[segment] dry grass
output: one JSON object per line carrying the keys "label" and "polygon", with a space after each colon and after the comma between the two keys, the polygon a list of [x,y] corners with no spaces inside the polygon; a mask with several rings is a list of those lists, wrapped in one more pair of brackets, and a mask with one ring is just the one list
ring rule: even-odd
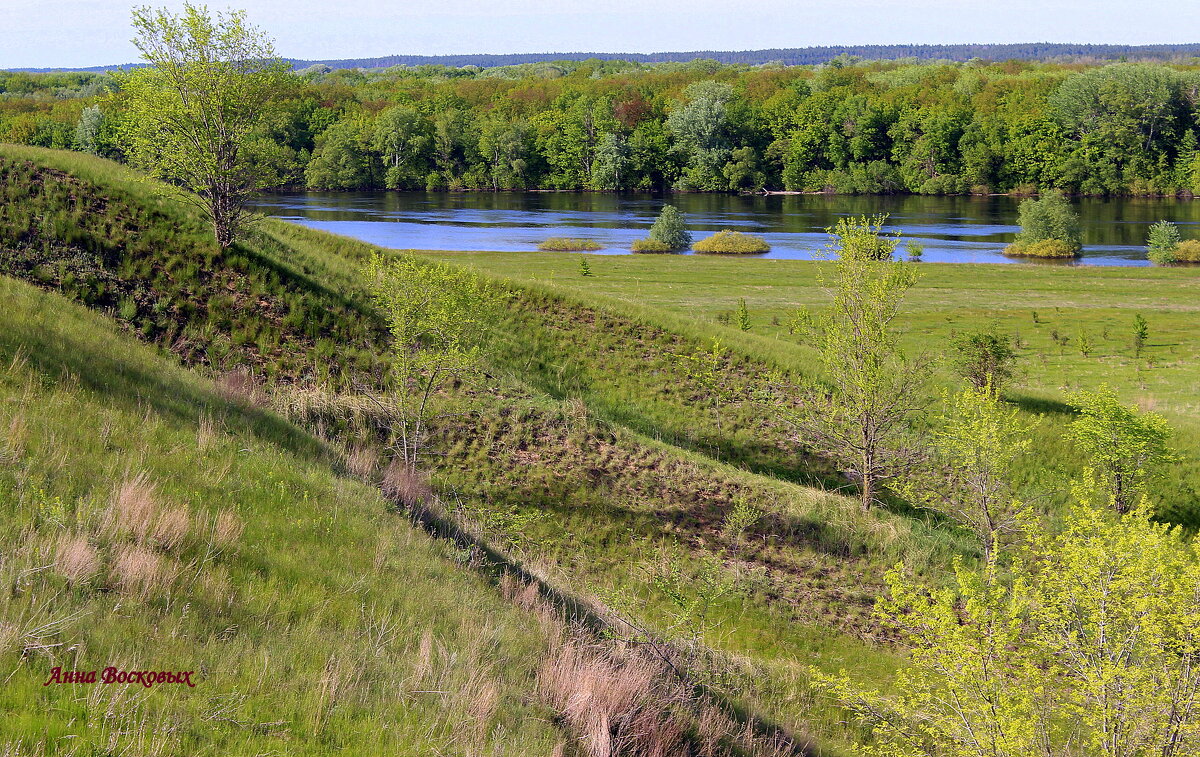
{"label": "dry grass", "polygon": [[[683,657],[665,643],[648,646],[601,638],[569,621],[542,596],[538,586],[507,574],[501,577],[501,591],[509,602],[535,614],[547,635],[554,640],[539,670],[536,690],[578,740],[579,753],[593,757],[728,757],[735,754],[750,757],[777,757],[806,754],[805,748],[783,732],[767,732],[737,718],[681,675]],[[663,654],[677,657],[668,663]]]}
{"label": "dry grass", "polygon": [[111,570],[113,579],[118,589],[125,593],[137,596],[143,599],[163,593],[169,588],[174,579],[174,570],[160,556],[138,544],[127,544],[121,546],[115,554]]}
{"label": "dry grass", "polygon": [[393,458],[384,471],[381,487],[385,496],[409,509],[419,509],[429,504],[434,499],[434,493],[429,483],[427,475],[419,471],[414,471],[398,458]]}
{"label": "dry grass", "polygon": [[234,514],[227,511],[221,511],[215,518],[211,532],[211,540],[214,547],[218,549],[225,549],[233,545],[240,537],[244,529],[244,523]]}
{"label": "dry grass", "polygon": [[160,514],[161,507],[157,497],[157,486],[143,474],[138,474],[121,482],[114,493],[110,506],[105,514],[102,526],[104,533],[117,535],[129,534],[140,544],[145,542]]}
{"label": "dry grass", "polygon": [[202,451],[206,451],[219,437],[219,432],[214,419],[208,412],[200,415],[198,423],[197,434],[197,448]]}
{"label": "dry grass", "polygon": [[543,663],[538,676],[538,691],[580,738],[585,753],[594,757],[610,757],[616,754],[663,757],[685,757],[691,753],[682,728],[671,714],[677,703],[673,694],[668,694],[660,683],[668,674],[662,667],[639,655],[622,658],[596,644],[574,637],[556,646]]}
{"label": "dry grass", "polygon": [[84,584],[97,573],[100,567],[99,554],[84,534],[70,534],[60,537],[55,550],[55,569],[73,585]]}
{"label": "dry grass", "polygon": [[379,462],[379,454],[377,449],[368,445],[355,444],[346,456],[346,462],[347,470],[353,475],[364,480],[369,479],[374,474]]}
{"label": "dry grass", "polygon": [[155,544],[166,551],[173,551],[178,549],[183,543],[190,529],[191,523],[191,518],[188,508],[182,506],[161,512],[154,526],[152,538]]}
{"label": "dry grass", "polygon": [[214,382],[218,394],[228,401],[256,407],[266,407],[270,400],[259,379],[250,369],[244,366],[238,367],[219,375]]}

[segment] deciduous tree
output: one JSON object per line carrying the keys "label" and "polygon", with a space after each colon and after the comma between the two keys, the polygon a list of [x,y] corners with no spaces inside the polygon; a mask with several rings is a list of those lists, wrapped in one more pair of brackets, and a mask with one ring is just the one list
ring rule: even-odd
{"label": "deciduous tree", "polygon": [[181,15],[174,15],[165,9],[137,8],[133,11],[134,41],[149,66],[124,72],[120,77],[128,110],[123,137],[127,154],[134,163],[186,191],[184,197],[195,201],[211,222],[218,245],[225,250],[242,234],[251,215],[247,203],[253,193],[271,182],[270,172],[262,170],[263,155],[271,153],[269,141],[258,132],[265,112],[286,91],[292,80],[289,67],[276,56],[271,39],[248,23],[242,10],[211,15],[205,7],[185,3]]}

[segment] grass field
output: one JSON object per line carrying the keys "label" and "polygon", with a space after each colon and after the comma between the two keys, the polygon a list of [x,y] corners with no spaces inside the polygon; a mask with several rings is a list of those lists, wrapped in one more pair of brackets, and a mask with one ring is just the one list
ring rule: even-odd
{"label": "grass field", "polygon": [[[1175,443],[1185,456],[1162,491],[1161,508],[1167,518],[1200,527],[1200,401],[1194,389],[1200,381],[1200,343],[1196,331],[1200,310],[1200,269],[1104,268],[1016,265],[919,264],[923,275],[902,308],[900,328],[908,352],[943,364],[955,334],[991,328],[1012,336],[1018,346],[1018,377],[1007,396],[1035,419],[1041,472],[1030,470],[1029,485],[1061,490],[1078,465],[1062,432],[1071,410],[1066,404],[1072,392],[1108,384],[1126,401],[1164,415],[1176,430]],[[735,353],[800,370],[810,370],[814,355],[786,326],[798,307],[819,311],[827,299],[819,278],[827,262],[717,259],[700,256],[677,256],[649,259],[632,256],[593,256],[592,277],[581,277],[572,256],[535,253],[424,253],[424,257],[457,262],[525,286],[533,285],[611,310],[629,313],[697,339],[718,338]],[[1140,359],[1132,354],[1134,314],[1146,318],[1151,334]],[[747,334],[725,323],[744,298],[752,327]],[[946,389],[958,385],[947,364],[938,372]],[[1087,356],[1080,350],[1080,334],[1090,343]],[[597,385],[627,388],[624,381]]]}

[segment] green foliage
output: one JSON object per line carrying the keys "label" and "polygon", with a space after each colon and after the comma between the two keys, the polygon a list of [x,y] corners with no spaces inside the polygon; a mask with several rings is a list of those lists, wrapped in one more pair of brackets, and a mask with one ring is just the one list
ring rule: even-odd
{"label": "green foliage", "polygon": [[665,243],[653,238],[647,238],[636,240],[631,244],[631,251],[635,253],[642,253],[659,254],[677,252]]}
{"label": "green foliage", "polygon": [[953,351],[952,363],[957,373],[967,380],[976,389],[984,389],[989,387],[996,392],[1000,392],[1012,377],[1016,355],[1011,339],[993,329],[970,332],[956,336],[951,344]]}
{"label": "green foliage", "polygon": [[135,42],[149,66],[123,72],[119,77],[127,110],[122,142],[133,163],[188,191],[182,197],[194,200],[212,223],[218,245],[224,250],[244,234],[250,215],[246,202],[256,190],[277,184],[263,167],[272,151],[259,126],[274,102],[285,94],[292,79],[287,66],[276,56],[269,38],[246,22],[244,12],[234,11],[211,17],[206,8],[186,4],[178,17],[163,9],[138,8],[133,11]]}
{"label": "green foliage", "polygon": [[734,500],[733,505],[725,515],[722,525],[722,535],[739,546],[746,532],[756,526],[763,518],[764,512],[750,504],[745,497],[740,497]]}
{"label": "green foliage", "polygon": [[602,249],[603,245],[593,239],[560,237],[553,237],[543,241],[538,245],[538,249],[544,251],[593,251]]}
{"label": "green foliage", "polygon": [[368,150],[368,141],[360,125],[347,122],[339,122],[324,131],[317,139],[313,154],[305,170],[304,178],[307,186],[316,189],[339,190],[356,190],[368,188],[376,184],[378,171],[375,160]]}
{"label": "green foliage", "polygon": [[463,380],[474,376],[480,368],[481,345],[488,326],[490,309],[499,295],[477,277],[444,264],[429,264],[409,258],[386,259],[376,254],[364,272],[374,286],[373,299],[384,316],[392,336],[392,366],[398,391],[391,409],[393,447],[409,469],[415,471],[422,456],[432,414],[431,399],[450,379]]}
{"label": "green foliage", "polygon": [[820,356],[823,376],[832,389],[814,388],[807,390],[802,411],[794,407],[776,393],[774,411],[798,428],[805,444],[812,445],[853,472],[860,486],[862,509],[869,509],[879,497],[878,485],[908,463],[906,453],[900,449],[909,416],[920,407],[927,370],[923,362],[906,360],[893,325],[904,297],[919,277],[911,265],[892,259],[896,238],[880,234],[886,216],[867,218],[843,219],[828,231],[832,239],[827,251],[838,256],[832,280],[823,280],[831,308],[809,327]]}
{"label": "green foliage", "polygon": [[911,239],[905,246],[908,262],[919,262],[922,260],[924,249],[924,245]]}
{"label": "green foliage", "polygon": [[1175,258],[1176,262],[1196,263],[1200,261],[1200,240],[1187,239],[1180,242],[1175,249]]}
{"label": "green foliage", "polygon": [[[1081,234],[1078,215],[1060,191],[1048,191],[1037,199],[1027,199],[1021,202],[1018,211],[1018,222],[1021,228],[1014,245],[1021,252],[1015,253],[1033,257],[1070,257],[1078,253],[1081,248]],[[1067,255],[1058,247],[1041,247],[1037,245],[1050,240],[1062,243],[1071,254]]]}
{"label": "green foliage", "polygon": [[587,260],[586,256],[581,255],[579,266],[581,276],[587,277],[592,275],[590,266]]}
{"label": "green foliage", "polygon": [[1021,530],[1022,520],[1028,513],[1027,505],[1018,494],[1013,483],[1032,445],[1029,425],[1021,419],[1017,408],[1004,404],[995,388],[986,385],[969,387],[945,400],[946,409],[933,436],[932,455],[924,470],[903,484],[902,492],[913,501],[947,514],[971,530],[979,540],[987,557],[997,546],[1012,541]]}
{"label": "green foliage", "polygon": [[878,215],[873,217],[847,218],[839,219],[835,226],[826,230],[835,241],[825,247],[824,252],[855,263],[892,261],[898,242],[899,232],[884,233],[883,228],[887,215]]}
{"label": "green foliage", "polygon": [[[674,206],[665,205],[649,232],[649,239],[660,243],[672,251],[684,250],[692,245],[692,237],[687,228],[683,216]],[[644,252],[649,250],[635,250]]]}
{"label": "green foliage", "polygon": [[1016,257],[1023,257],[1047,259],[1070,259],[1078,257],[1080,250],[1072,247],[1069,243],[1054,239],[1048,239],[1037,242],[1029,243],[1015,242],[1004,249],[1004,254]]}
{"label": "green foliage", "polygon": [[[488,68],[424,66],[339,71],[307,70],[260,132],[283,152],[262,144],[258,152],[288,166],[270,173],[292,183],[314,158],[315,140],[332,125],[355,124],[366,138],[370,188],[520,189],[745,191],[762,188],[859,193],[936,193],[1037,192],[1056,188],[1082,195],[1191,195],[1200,191],[1196,114],[1191,103],[1197,65],[1181,61],[1147,64],[861,61],[825,68],[574,61]],[[108,74],[7,72],[0,86],[0,140],[63,149],[90,149],[76,138],[82,110],[117,89]],[[99,154],[117,155],[104,133],[130,118],[120,96],[105,101]]]}
{"label": "green foliage", "polygon": [[740,298],[738,308],[736,312],[737,324],[738,328],[744,332],[750,331],[751,327],[750,319],[748,309],[744,298]]}
{"label": "green foliage", "polygon": [[770,252],[770,245],[762,238],[754,235],[728,230],[724,230],[695,243],[694,250],[699,253],[726,254],[757,254]]}
{"label": "green foliage", "polygon": [[878,755],[985,757],[1082,754],[1115,757],[1184,756],[1200,748],[1200,720],[1192,704],[1200,693],[1200,635],[1200,601],[1194,587],[1200,582],[1200,563],[1194,545],[1141,512],[1119,517],[1083,503],[1072,508],[1060,534],[1032,530],[1029,547],[990,562],[980,571],[957,566],[952,586],[932,592],[897,569],[888,575],[890,593],[878,608],[911,643],[910,666],[895,678],[893,695],[868,691],[846,679],[825,678],[830,689],[868,723],[874,743],[863,752]]}
{"label": "green foliage", "polygon": [[1089,357],[1094,347],[1094,344],[1091,336],[1085,329],[1081,328],[1077,333],[1075,339],[1076,346],[1080,353],[1084,358]]}
{"label": "green foliage", "polygon": [[1080,415],[1070,426],[1072,439],[1086,457],[1086,476],[1105,493],[1111,506],[1119,513],[1131,512],[1149,492],[1149,485],[1174,458],[1166,445],[1171,433],[1165,418],[1153,413],[1144,413],[1122,403],[1110,388],[1103,386],[1095,391],[1083,391],[1075,394],[1069,399]]}
{"label": "green foliage", "polygon": [[1149,329],[1148,324],[1144,317],[1139,313],[1134,315],[1133,336],[1133,347],[1135,359],[1140,357],[1146,345],[1149,334]]}
{"label": "green foliage", "polygon": [[1159,221],[1151,226],[1148,234],[1147,245],[1147,253],[1150,261],[1159,265],[1166,265],[1176,261],[1176,250],[1181,240],[1180,234],[1177,225],[1166,221]]}

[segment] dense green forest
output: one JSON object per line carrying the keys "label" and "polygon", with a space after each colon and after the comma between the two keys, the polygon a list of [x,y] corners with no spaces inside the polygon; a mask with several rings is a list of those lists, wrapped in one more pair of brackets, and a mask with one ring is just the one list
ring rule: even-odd
{"label": "dense green forest", "polygon": [[[398,66],[378,70],[311,68],[296,72],[266,121],[255,154],[278,185],[326,189],[502,189],[736,191],[776,190],[851,193],[1031,193],[1048,187],[1085,195],[1190,195],[1200,190],[1200,65],[1156,63],[934,62],[865,62],[846,57],[818,66],[722,64],[712,60],[657,63],[609,60],[540,62],[498,67]],[[81,150],[120,159],[125,108],[118,74],[0,72],[0,141]]]}

